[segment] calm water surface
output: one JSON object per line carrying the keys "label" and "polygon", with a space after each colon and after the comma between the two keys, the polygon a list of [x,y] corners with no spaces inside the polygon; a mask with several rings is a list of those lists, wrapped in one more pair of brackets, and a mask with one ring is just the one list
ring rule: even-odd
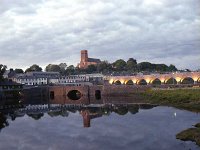
{"label": "calm water surface", "polygon": [[46,108],[41,109],[40,107],[35,106],[28,108],[31,110],[26,109],[8,110],[1,110],[0,117],[1,126],[0,139],[0,149],[11,150],[15,149],[22,150],[50,150],[77,149],[84,150],[82,149],[95,150],[119,150],[123,149],[130,150],[187,150],[196,150],[200,148],[192,142],[184,142],[176,139],[176,134],[183,130],[191,127],[200,121],[200,114],[190,112],[169,107],[154,107],[150,109],[142,109],[143,107],[138,108],[138,106],[128,107],[117,106],[110,108],[88,108],[68,109],[54,108],[46,110]]}

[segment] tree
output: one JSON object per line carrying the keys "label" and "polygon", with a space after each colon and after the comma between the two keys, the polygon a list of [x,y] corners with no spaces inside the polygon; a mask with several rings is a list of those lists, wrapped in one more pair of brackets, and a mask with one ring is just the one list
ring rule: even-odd
{"label": "tree", "polygon": [[170,64],[168,68],[170,72],[171,71],[177,71],[178,69],[172,64]]}
{"label": "tree", "polygon": [[60,63],[59,66],[61,69],[66,70],[67,68],[67,64],[65,63]]}
{"label": "tree", "polygon": [[23,73],[25,72],[21,69],[16,68],[14,71],[14,72],[18,74]]}
{"label": "tree", "polygon": [[99,64],[98,64],[97,68],[99,72],[104,72],[102,73],[108,72],[112,70],[112,65],[106,61],[103,61]]}
{"label": "tree", "polygon": [[163,64],[152,64],[149,62],[142,62],[138,64],[137,63],[138,70],[141,71],[152,71],[150,72],[155,71],[161,72],[172,71],[177,71],[177,69],[174,65],[170,65],[169,68],[167,65]]}
{"label": "tree", "polygon": [[148,71],[152,70],[152,64],[148,62],[142,62],[138,64],[137,63],[137,67],[139,71],[147,71],[148,69]]}
{"label": "tree", "polygon": [[73,65],[69,65],[71,66],[67,67],[66,72],[67,75],[71,75],[75,74],[76,69]]}
{"label": "tree", "polygon": [[66,73],[67,65],[66,63],[60,63],[59,65],[60,69],[60,73],[63,75],[67,74]]}
{"label": "tree", "polygon": [[153,68],[154,70],[163,72],[168,71],[168,66],[164,64],[154,64],[155,66],[155,68]]}
{"label": "tree", "polygon": [[41,72],[42,70],[42,68],[35,64],[31,66],[25,70],[25,72],[29,72],[36,71]]}
{"label": "tree", "polygon": [[59,65],[53,64],[48,64],[50,65],[46,66],[45,70],[48,72],[61,72],[61,69]]}
{"label": "tree", "polygon": [[8,67],[2,64],[0,64],[0,81],[4,80],[3,79],[3,75],[5,72],[7,68]]}
{"label": "tree", "polygon": [[121,71],[125,70],[126,66],[126,62],[124,60],[120,59],[116,61],[113,63],[114,68],[116,68],[116,70]]}
{"label": "tree", "polygon": [[129,59],[126,64],[126,68],[129,70],[135,70],[136,68],[137,63],[136,59],[130,58]]}
{"label": "tree", "polygon": [[97,66],[95,65],[89,65],[86,70],[87,73],[93,73],[97,71]]}

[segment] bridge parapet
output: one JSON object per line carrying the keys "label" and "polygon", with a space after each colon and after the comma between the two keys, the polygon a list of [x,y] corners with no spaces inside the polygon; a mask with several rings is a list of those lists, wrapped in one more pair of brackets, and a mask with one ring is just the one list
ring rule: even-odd
{"label": "bridge parapet", "polygon": [[133,82],[131,83],[136,84],[140,84],[141,81],[146,82],[146,84],[151,84],[156,81],[156,82],[160,82],[161,84],[165,84],[171,81],[174,83],[180,83],[187,82],[184,80],[189,80],[195,84],[196,83],[200,82],[200,72],[183,72],[185,73],[180,73],[162,74],[157,74],[145,75],[127,76],[110,76],[106,77],[110,84],[125,84]]}

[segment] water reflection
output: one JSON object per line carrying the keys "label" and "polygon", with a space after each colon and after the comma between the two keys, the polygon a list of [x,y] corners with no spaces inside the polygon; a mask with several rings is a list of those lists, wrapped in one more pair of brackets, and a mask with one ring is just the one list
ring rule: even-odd
{"label": "water reflection", "polygon": [[8,105],[4,107],[1,108],[0,113],[0,127],[1,129],[9,125],[7,119],[10,118],[14,121],[16,117],[21,117],[25,115],[26,115],[36,120],[42,119],[45,113],[49,115],[51,117],[56,117],[60,116],[64,117],[68,117],[70,113],[75,113],[77,112],[82,116],[83,120],[83,127],[90,127],[91,125],[91,120],[97,118],[101,117],[105,115],[108,116],[112,113],[115,113],[119,115],[126,115],[129,111],[132,115],[138,113],[139,109],[150,109],[156,106],[152,105],[142,104],[127,104],[121,105],[123,104],[113,105],[97,105],[93,106],[77,105],[62,105],[56,104],[58,105],[52,104],[46,104],[44,105],[29,105],[25,106],[21,105]]}
{"label": "water reflection", "polygon": [[[88,149],[121,149],[124,147],[122,143],[126,143],[125,149],[132,149],[133,145],[137,149],[159,149],[162,145],[162,149],[181,149],[196,148],[194,144],[184,145],[180,141],[175,139],[175,135],[179,132],[193,124],[198,118],[195,114],[186,112],[172,108],[163,107],[157,107],[153,105],[145,104],[136,104],[137,100],[130,97],[101,97],[101,100],[96,100],[92,97],[88,100],[81,99],[81,103],[66,100],[66,97],[56,97],[52,100],[43,94],[32,96],[28,95],[22,100],[10,100],[0,101],[0,130],[6,131],[0,133],[0,143],[1,145],[12,138],[5,137],[9,134],[16,139],[20,136],[25,139],[29,137],[29,141],[33,141],[39,137],[43,137],[47,136],[52,138],[46,140],[45,144],[40,142],[40,140],[30,146],[41,145],[40,149],[50,149],[53,143],[59,147],[59,142],[63,147],[59,149],[65,149],[66,146],[77,149],[82,149],[82,147],[78,147],[78,145],[71,144],[74,139],[73,135],[77,136],[75,141],[90,148]],[[90,102],[90,105],[85,104],[85,101]],[[66,145],[66,138],[70,141]],[[88,140],[93,146],[88,145]],[[35,134],[32,138],[28,136],[34,134]],[[5,144],[6,150],[9,144]],[[39,132],[43,130],[43,134]],[[156,107],[155,110],[151,108]],[[10,128],[6,128],[9,126],[10,124]],[[35,131],[36,128],[38,132]],[[155,144],[156,142],[160,144]]]}
{"label": "water reflection", "polygon": [[[143,104],[130,104],[134,101],[132,97],[125,97],[127,98],[119,97],[102,97],[101,100],[96,100],[96,97],[90,97],[90,99],[83,99],[79,102],[66,100],[66,97],[60,96],[54,96],[53,101],[51,98],[51,92],[49,98],[46,88],[42,89],[36,89],[38,88],[30,90],[24,91],[24,96],[22,100],[14,99],[10,100],[6,99],[7,100],[1,100],[0,106],[0,110],[2,121],[2,128],[3,128],[9,125],[7,121],[6,123],[7,117],[11,117],[13,121],[17,117],[26,115],[36,120],[42,119],[45,113],[52,117],[62,116],[63,117],[68,117],[70,113],[74,113],[78,112],[82,116],[83,120],[83,127],[91,127],[91,120],[97,118],[101,117],[105,115],[110,115],[111,113],[115,113],[119,115],[126,115],[129,111],[129,113],[134,114],[138,113],[139,109],[150,109],[154,107],[153,105]],[[73,91],[71,95],[73,98]],[[90,105],[87,104],[88,100]]]}
{"label": "water reflection", "polygon": [[[59,104],[49,104],[51,103],[41,104],[39,103],[34,105],[24,105],[20,104],[16,105],[6,105],[0,107],[0,127],[1,131],[0,138],[0,149],[9,149],[9,147],[18,145],[18,150],[20,145],[18,141],[25,143],[21,149],[28,149],[28,147],[32,147],[32,149],[82,149],[84,145],[90,149],[123,149],[133,149],[158,149],[197,149],[194,143],[184,143],[176,139],[175,135],[187,127],[189,127],[200,118],[194,114],[184,111],[166,107],[157,107],[153,109],[154,105],[140,104],[117,104],[79,105],[67,104],[63,105]],[[177,112],[177,118],[173,117],[174,112]],[[9,143],[5,141],[10,141]]]}

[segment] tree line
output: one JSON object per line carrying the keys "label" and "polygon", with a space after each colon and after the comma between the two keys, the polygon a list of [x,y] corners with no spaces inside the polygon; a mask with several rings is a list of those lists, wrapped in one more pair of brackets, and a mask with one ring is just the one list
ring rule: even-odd
{"label": "tree line", "polygon": [[3,75],[5,72],[7,68],[8,67],[2,64],[0,64],[0,81],[4,80],[3,79]]}
{"label": "tree line", "polygon": [[[46,66],[44,71],[49,72],[60,72],[62,76],[63,75],[71,75],[84,74],[97,73],[101,73],[107,75],[111,75],[109,74],[116,75],[129,75],[140,72],[158,72],[160,73],[177,71],[178,69],[173,65],[172,64],[168,66],[165,64],[154,64],[149,62],[145,62],[137,63],[137,60],[133,58],[130,58],[126,61],[122,59],[119,59],[112,63],[110,63],[107,61],[102,61],[100,64],[96,65],[90,65],[85,69],[81,69],[72,65],[67,66],[67,64],[66,63],[54,64],[49,64]],[[25,70],[18,68],[14,70],[12,70],[16,73],[23,73],[35,71],[43,71],[41,66],[34,64]],[[1,65],[0,68],[0,78],[1,80],[2,76],[6,69],[6,65]]]}

